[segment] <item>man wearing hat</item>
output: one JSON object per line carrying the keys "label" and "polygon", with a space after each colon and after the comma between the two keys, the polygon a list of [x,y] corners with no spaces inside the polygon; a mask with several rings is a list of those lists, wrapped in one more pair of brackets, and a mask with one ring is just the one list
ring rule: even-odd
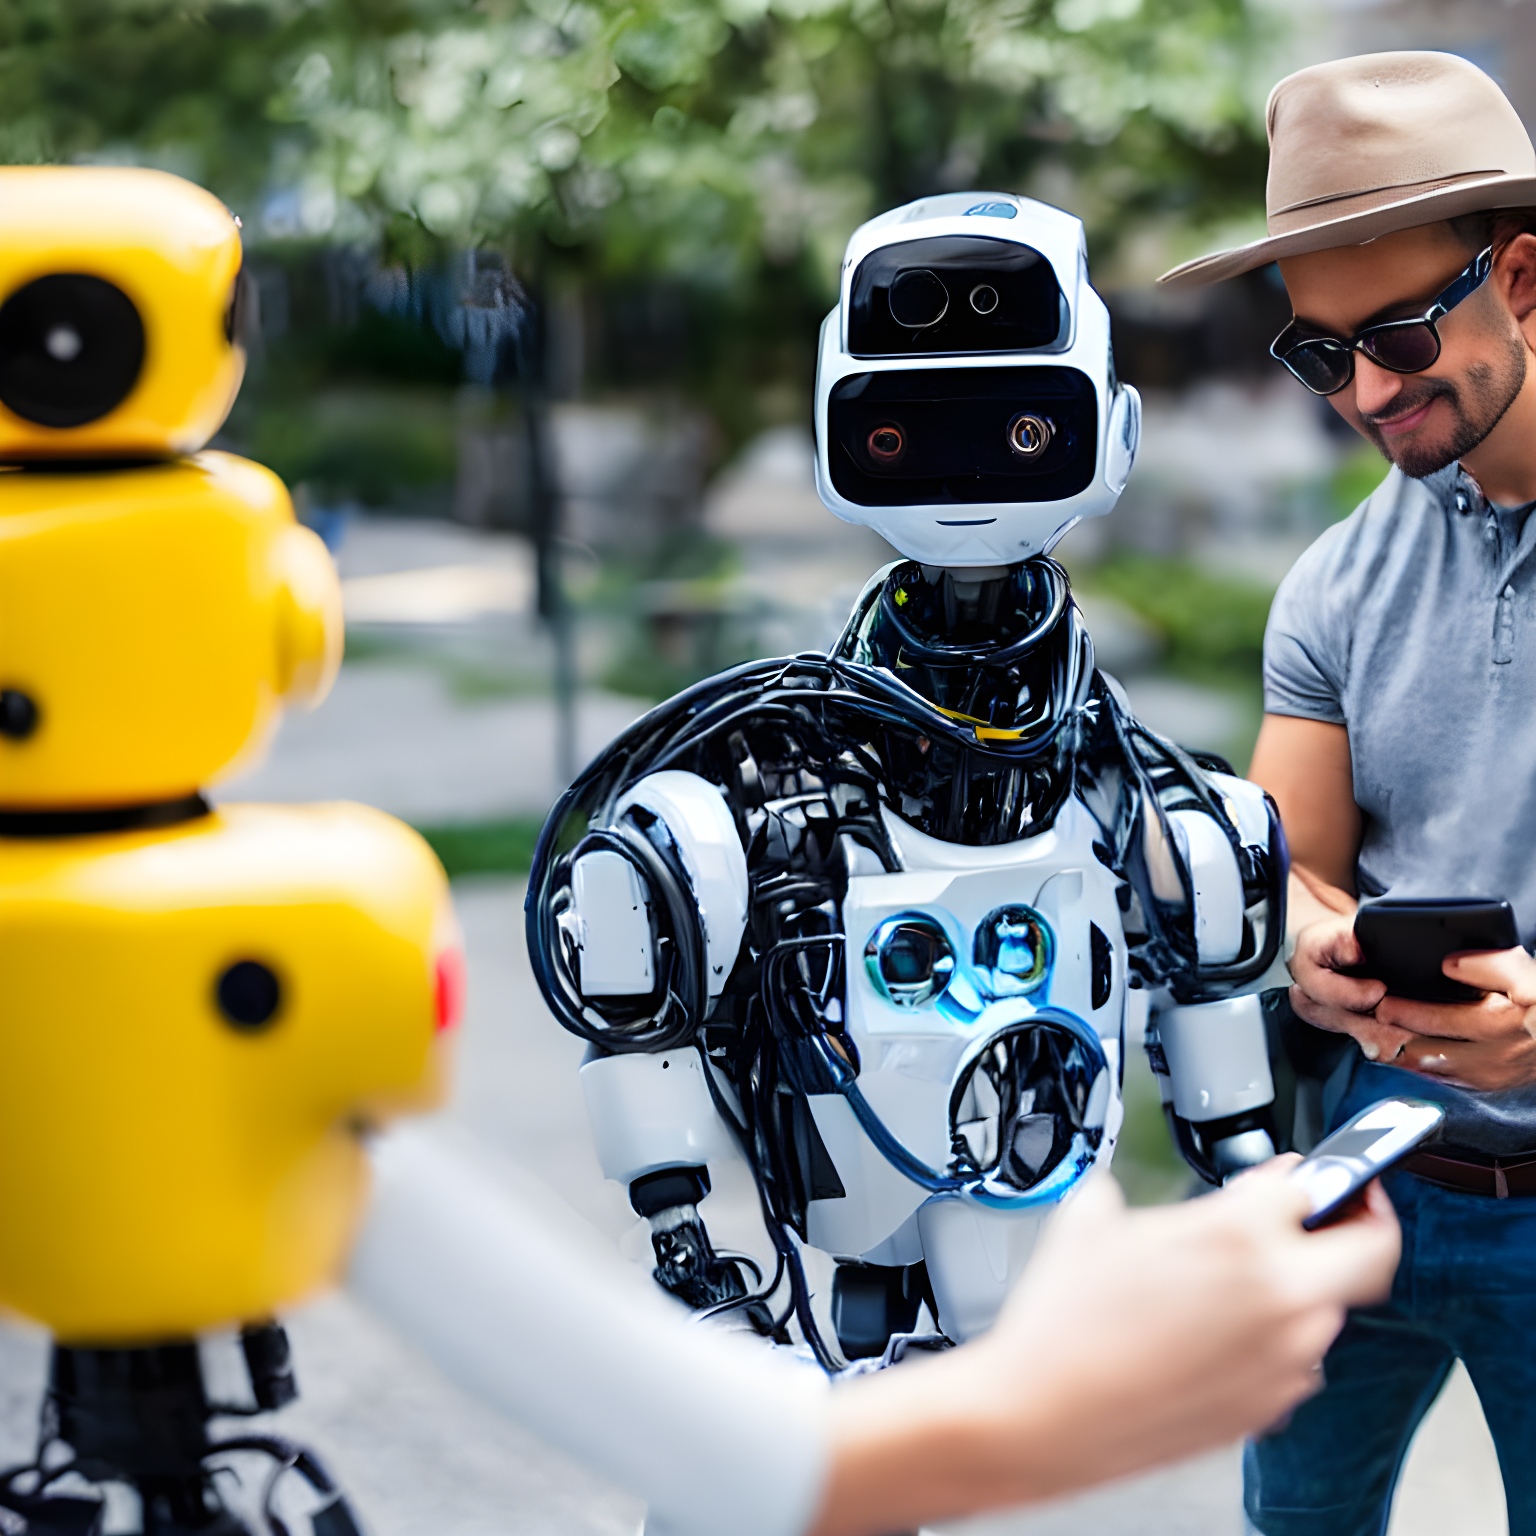
{"label": "man wearing hat", "polygon": [[1250,772],[1279,803],[1294,859],[1291,1007],[1343,1051],[1322,1092],[1329,1124],[1392,1092],[1436,1098],[1447,1106],[1446,1141],[1387,1180],[1403,1223],[1404,1251],[1390,1302],[1354,1313],[1326,1359],[1324,1390],[1247,1453],[1248,1516],[1264,1536],[1380,1536],[1409,1440],[1457,1357],[1467,1364],[1499,1451],[1513,1536],[1536,1528],[1536,1045],[1511,997],[1512,955],[1447,962],[1447,972],[1488,991],[1482,1002],[1438,1005],[1387,997],[1382,984],[1342,974],[1361,959],[1351,928],[1357,899],[1372,895],[1507,898],[1527,946],[1536,938],[1536,517],[1536,152],[1514,109],[1489,77],[1454,55],[1403,52],[1351,58],[1307,69],[1279,83],[1269,99],[1268,239],[1180,266],[1161,280],[1174,286],[1214,282],[1277,260],[1294,312],[1271,353],[1392,462],[1379,490],[1303,555],[1276,593],[1265,642],[1266,715]]}

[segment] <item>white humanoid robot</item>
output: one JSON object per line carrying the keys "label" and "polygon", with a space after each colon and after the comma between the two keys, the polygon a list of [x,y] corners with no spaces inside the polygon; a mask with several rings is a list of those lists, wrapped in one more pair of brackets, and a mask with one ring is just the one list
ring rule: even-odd
{"label": "white humanoid robot", "polygon": [[[823,326],[816,395],[817,489],[836,516],[872,526],[909,558],[875,573],[832,651],[749,664],[700,684],[645,716],[589,767],[552,813],[537,853],[528,897],[529,951],[559,1021],[591,1044],[581,1075],[600,1161],[650,1223],[659,1283],[696,1308],[735,1309],[781,1340],[791,1312],[822,1365],[898,1356],[925,1300],[944,1337],[963,1341],[989,1326],[1048,1213],[1116,1142],[1127,1031],[1139,1034],[1154,995],[1165,1005],[1153,1043],[1182,1152],[1212,1181],[1271,1154],[1271,1080],[1258,998],[1236,995],[1268,970],[1283,934],[1286,851],[1272,803],[1215,758],[1189,755],[1136,723],[1117,684],[1100,673],[1063,571],[1046,553],[1074,522],[1111,511],[1131,469],[1141,425],[1138,395],[1114,376],[1107,310],[1089,284],[1081,223],[1061,211],[1012,195],[930,197],[858,229],[844,261],[840,302]],[[716,1254],[696,1210],[728,1136],[752,1166],[779,1270],[750,1293],[738,1258]],[[800,1254],[806,1244],[834,1257],[833,1349],[813,1319]]]}

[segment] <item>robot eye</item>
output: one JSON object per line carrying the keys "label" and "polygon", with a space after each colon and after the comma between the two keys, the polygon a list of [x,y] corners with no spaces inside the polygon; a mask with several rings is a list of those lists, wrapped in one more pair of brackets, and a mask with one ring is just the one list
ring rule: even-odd
{"label": "robot eye", "polygon": [[949,310],[949,292],[941,280],[934,272],[924,269],[902,271],[890,285],[888,304],[892,315],[899,325],[912,329],[925,329],[938,323]]}
{"label": "robot eye", "polygon": [[243,960],[230,965],[219,977],[216,984],[217,1005],[226,1022],[239,1032],[252,1033],[267,1027],[274,1019],[281,1001],[281,987],[277,976],[270,968],[258,961]]}
{"label": "robot eye", "polygon": [[1010,420],[1006,432],[1009,448],[1018,458],[1028,461],[1038,459],[1045,451],[1055,434],[1055,424],[1048,418],[1032,413],[1019,413]]}
{"label": "robot eye", "polygon": [[909,914],[884,920],[870,937],[865,953],[867,971],[876,989],[887,1001],[899,1008],[916,1008],[927,1005],[944,992],[953,977],[955,961],[952,947],[942,927],[932,919],[920,914]]}
{"label": "robot eye", "polygon": [[144,361],[145,341],[143,323],[131,299],[112,283],[88,274],[64,273],[42,277],[15,291],[0,307],[0,401],[17,416],[45,427],[63,428],[82,426],[107,414],[125,399],[138,379]]}
{"label": "robot eye", "polygon": [[994,997],[1020,996],[1035,991],[1046,977],[1053,957],[1053,938],[1049,927],[1040,915],[1028,907],[1010,906],[997,909],[986,917],[977,929],[974,942],[973,959],[985,989]]}
{"label": "robot eye", "polygon": [[906,445],[904,433],[898,425],[887,423],[876,427],[867,435],[866,446],[871,459],[877,464],[883,467],[894,465],[903,457]]}

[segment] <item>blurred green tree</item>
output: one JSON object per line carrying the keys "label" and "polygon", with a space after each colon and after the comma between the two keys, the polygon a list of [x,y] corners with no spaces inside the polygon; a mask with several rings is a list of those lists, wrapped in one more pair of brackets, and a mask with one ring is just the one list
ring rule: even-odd
{"label": "blurred green tree", "polygon": [[1102,249],[1140,215],[1173,214],[1196,224],[1251,211],[1263,164],[1262,128],[1249,86],[1273,25],[1239,0],[479,0],[0,0],[0,157],[12,162],[80,158],[148,161],[186,172],[260,218],[251,233],[384,241],[396,255],[418,259],[443,246],[529,244],[540,236],[608,275],[668,273],[723,289],[752,285],[765,267],[793,267],[824,301],[849,229],[879,208],[946,187],[1031,187],[1070,197]]}

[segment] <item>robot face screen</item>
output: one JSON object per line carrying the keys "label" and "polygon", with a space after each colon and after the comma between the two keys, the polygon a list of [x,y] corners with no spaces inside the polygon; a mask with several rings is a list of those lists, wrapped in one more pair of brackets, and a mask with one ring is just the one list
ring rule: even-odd
{"label": "robot face screen", "polygon": [[836,382],[827,398],[832,486],[847,500],[865,506],[928,506],[1065,501],[1087,489],[1095,473],[1099,410],[1092,380],[1075,367],[1000,367],[899,369],[850,375]]}
{"label": "robot face screen", "polygon": [[52,428],[75,428],[104,416],[125,399],[139,378],[145,354],[145,328],[135,305],[120,288],[100,277],[79,273],[56,273],[34,280],[11,294],[0,308],[0,402],[22,419]]}
{"label": "robot face screen", "polygon": [[862,260],[852,278],[847,349],[856,357],[933,353],[1019,352],[1057,345],[1067,328],[1068,313],[1059,284],[1049,261],[1028,245],[984,237],[942,236],[884,245]]}

